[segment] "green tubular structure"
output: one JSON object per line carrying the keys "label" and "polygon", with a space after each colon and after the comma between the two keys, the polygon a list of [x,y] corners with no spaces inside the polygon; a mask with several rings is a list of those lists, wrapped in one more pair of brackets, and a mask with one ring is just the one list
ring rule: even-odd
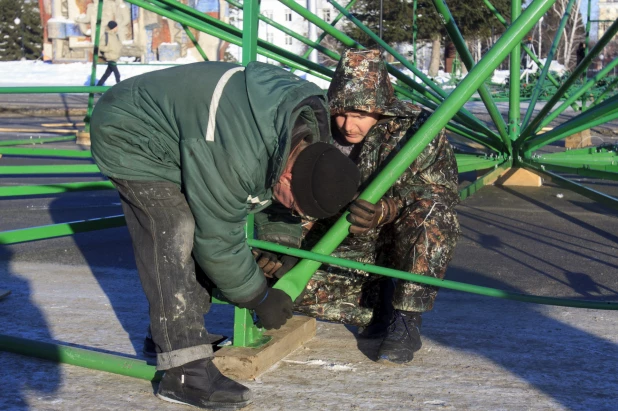
{"label": "green tubular structure", "polygon": [[57,194],[71,192],[103,190],[111,190],[116,189],[110,181],[101,181],[99,182],[87,182],[67,183],[44,185],[11,186],[0,186],[0,197],[31,196],[40,195]]}
{"label": "green tubular structure", "polygon": [[[233,345],[237,347],[249,347],[256,348],[268,342],[271,338],[263,335],[264,330],[257,327],[254,323],[252,311],[243,308],[235,307],[234,312],[233,340]],[[259,24],[258,16],[260,15],[260,0],[244,0],[243,9],[243,39],[242,62],[244,66],[257,59],[257,47]],[[254,214],[247,215],[245,227],[246,238],[254,238]]]}
{"label": "green tubular structure", "polygon": [[119,215],[107,217],[90,219],[64,223],[14,230],[0,232],[0,245],[6,245],[31,241],[67,236],[79,233],[111,228],[121,227],[126,225],[124,215]]}
{"label": "green tubular structure", "polygon": [[544,166],[526,161],[522,161],[522,166],[535,171],[544,175],[555,183],[565,188],[589,198],[597,202],[614,209],[618,209],[618,199],[585,186],[574,182],[545,169]]}
{"label": "green tubular structure", "polygon": [[[524,128],[526,127],[530,120],[534,110],[537,101],[543,89],[546,77],[551,63],[544,66],[538,79],[533,91],[528,108],[522,123]],[[569,0],[564,14],[562,17],[558,27],[553,41],[546,59],[546,62],[551,62],[557,50],[560,39],[561,39],[568,20],[571,16],[571,12],[576,0]]]}
{"label": "green tubular structure", "polygon": [[[181,24],[183,24],[221,39],[235,45],[242,46],[242,32],[236,28],[195,10],[178,2],[170,0],[152,0],[148,1],[142,0],[127,0],[128,3],[134,4],[147,10],[163,16]],[[303,59],[299,56],[286,50],[279,48],[259,39],[257,50],[258,53],[281,63],[308,73],[320,78],[329,79],[332,75],[332,71],[319,65]]]}
{"label": "green tubular structure", "polygon": [[[504,59],[509,54],[509,50],[517,45],[535,23],[553,4],[553,0],[534,0],[474,68],[468,74],[459,85],[420,128],[415,135],[387,165],[362,193],[359,198],[375,203],[388,189],[438,133]],[[278,281],[275,287],[283,290],[289,294],[294,301],[304,289],[313,274],[319,268],[319,263],[303,260],[296,265],[288,274]],[[345,218],[346,212],[311,251],[321,254],[328,255],[340,244],[347,235],[349,224]]]}
{"label": "green tubular structure", "polygon": [[35,86],[31,87],[0,87],[0,94],[46,94],[51,93],[55,94],[62,93],[103,93],[111,87],[109,86]]}
{"label": "green tubular structure", "polygon": [[[611,310],[618,310],[618,302],[592,301],[547,297],[522,294],[486,287],[425,276],[373,265],[315,253],[258,240],[248,240],[249,245],[254,247],[279,253],[286,254],[302,258],[306,261],[310,259],[319,267],[323,263],[367,272],[419,283],[460,291],[487,296],[532,303],[549,305]],[[289,273],[282,278],[288,277]]]}
{"label": "green tubular structure", "polygon": [[[618,58],[616,58],[588,81],[562,104],[544,118],[540,123],[539,128],[542,128],[548,125],[571,105],[580,97],[581,97],[599,81],[607,75],[618,65]],[[597,104],[601,102],[600,98],[597,99]]]}
{"label": "green tubular structure", "polygon": [[[509,138],[513,141],[517,140],[520,134],[520,78],[521,50],[519,46],[513,47],[510,53],[510,59],[509,96],[509,109],[508,116],[509,120],[508,125]],[[520,16],[521,10],[521,0],[511,0],[511,12],[513,21],[517,21],[516,19]]]}
{"label": "green tubular structure", "polygon": [[[286,27],[260,14],[258,18],[266,24],[275,28],[305,44],[309,47],[309,50],[316,49],[331,58],[337,60],[341,57],[338,54],[322,46],[318,42],[314,42]],[[225,0],[230,4],[237,8],[242,9],[243,5],[235,0]],[[306,59],[308,57],[304,56],[302,57]]]}
{"label": "green tubular structure", "polygon": [[157,372],[155,366],[149,365],[144,361],[138,360],[132,358],[93,351],[65,345],[35,341],[7,335],[0,335],[0,351],[4,351],[77,366],[123,375],[155,382],[161,379],[163,372]]}
{"label": "green tubular structure", "polygon": [[[438,86],[395,50],[387,44],[340,5],[334,0],[328,1],[343,14],[354,24],[365,33],[374,41],[388,52],[404,66],[416,75],[436,93],[442,98],[446,98],[447,93]],[[482,131],[488,138],[500,141],[500,136],[490,129],[462,106],[459,112],[454,115],[459,121],[476,131]],[[390,65],[387,65],[390,73],[410,87],[417,88],[418,84]],[[282,2],[290,2],[290,0],[279,0]],[[318,17],[310,13],[308,14],[316,18]],[[433,94],[427,95],[431,98]],[[434,101],[439,102],[439,99]]]}
{"label": "green tubular structure", "polygon": [[209,61],[209,60],[206,54],[191,31],[190,30],[186,25],[182,25],[182,26],[185,31],[185,32],[191,41],[194,46],[198,51],[204,61]]}
{"label": "green tubular structure", "polygon": [[[465,41],[454,21],[446,3],[442,0],[434,0],[434,6],[443,19],[447,31],[468,71],[474,66],[474,61],[469,51]],[[510,155],[511,152],[511,141],[507,132],[507,125],[492,98],[487,87],[483,84],[478,91],[481,98],[490,116],[494,122],[503,141]]]}
{"label": "green tubular structure", "polygon": [[597,43],[576,68],[569,78],[562,85],[540,111],[536,117],[524,128],[521,134],[524,139],[530,138],[538,129],[541,122],[554,106],[564,95],[564,94],[569,88],[584,72],[592,61],[592,59],[598,55],[618,31],[618,20],[616,20],[608,29],[598,41]]}
{"label": "green tubular structure", "polygon": [[[94,87],[96,79],[96,71],[98,59],[99,46],[100,36],[100,32],[103,8],[103,0],[99,0],[97,11],[96,26],[94,32],[94,41],[92,65],[90,80],[90,87]],[[84,119],[85,123],[85,127],[84,131],[89,133],[90,129],[90,120],[94,106],[94,93],[91,91],[89,95],[87,115]]]}
{"label": "green tubular structure", "polygon": [[608,172],[600,171],[586,167],[571,167],[560,165],[544,162],[535,162],[538,164],[545,170],[566,174],[580,175],[578,176],[593,178],[607,180],[618,181],[618,172]]}
{"label": "green tubular structure", "polygon": [[[339,13],[335,19],[329,25],[334,28],[336,25],[344,16],[342,13]],[[321,42],[328,34],[326,31],[323,31],[316,40],[316,44],[320,44]],[[357,0],[351,0],[345,7],[346,11],[348,11],[356,4]],[[309,47],[307,51],[303,54],[303,58],[307,59],[310,55],[313,49],[312,47]],[[296,70],[292,68],[291,72],[293,73]]]}
{"label": "green tubular structure", "polygon": [[486,185],[496,180],[501,174],[505,172],[511,167],[512,163],[510,160],[495,166],[495,168],[491,170],[479,178],[469,185],[459,190],[459,194],[462,201],[473,194]]}
{"label": "green tubular structure", "polygon": [[45,157],[79,158],[92,158],[91,152],[89,151],[66,150],[46,149],[20,148],[0,148],[0,154],[11,156],[22,156]]}
{"label": "green tubular structure", "polygon": [[615,93],[618,87],[618,77],[612,81],[601,94],[597,97],[597,101],[601,102],[602,101],[607,97],[608,97],[610,93],[614,92]]}
{"label": "green tubular structure", "polygon": [[70,136],[64,136],[45,138],[35,138],[16,140],[12,140],[0,141],[0,147],[10,146],[25,145],[32,145],[50,143],[54,142],[67,141],[75,140],[75,134]]}
{"label": "green tubular structure", "polygon": [[0,166],[0,175],[27,175],[50,174],[96,174],[101,172],[95,164],[88,164],[86,165],[45,165],[23,166]]}
{"label": "green tubular structure", "polygon": [[[489,9],[504,27],[508,29],[508,23],[495,7],[492,4],[489,0],[483,0]],[[537,65],[542,70],[544,66],[536,56],[529,48],[522,44],[522,48],[527,54]],[[560,87],[560,83],[548,72],[548,78],[556,87]],[[578,108],[576,105],[572,105],[573,109],[575,110]],[[568,96],[565,92],[565,97],[568,98]]]}
{"label": "green tubular structure", "polygon": [[528,158],[530,152],[567,136],[613,120],[618,116],[618,95],[612,97],[557,127],[547,132],[533,138],[523,144],[523,148]]}

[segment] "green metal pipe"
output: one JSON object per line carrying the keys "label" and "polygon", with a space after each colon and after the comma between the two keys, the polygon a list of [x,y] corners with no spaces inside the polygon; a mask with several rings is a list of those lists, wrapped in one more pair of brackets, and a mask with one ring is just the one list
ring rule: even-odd
{"label": "green metal pipe", "polygon": [[126,225],[124,215],[113,216],[63,223],[0,232],[0,245],[6,245],[24,242],[67,236],[79,233],[104,229],[121,227]]}
{"label": "green metal pipe", "polygon": [[[443,0],[434,0],[434,5],[441,16],[449,36],[453,42],[462,60],[468,71],[475,65],[474,60],[469,50],[463,37],[455,23],[448,7]],[[511,152],[511,141],[507,132],[508,127],[491,96],[491,95],[485,84],[482,84],[478,91],[481,98],[490,116],[494,122],[503,142],[507,148],[509,155]]]}
{"label": "green metal pipe", "polygon": [[[605,301],[589,301],[558,298],[529,295],[448,280],[440,279],[359,262],[344,259],[288,247],[260,240],[247,240],[249,246],[302,258],[306,261],[310,259],[319,267],[323,263],[367,272],[428,285],[487,296],[532,303],[550,305],[597,309],[618,310],[618,303]],[[286,278],[290,274],[288,273],[280,281]]]}
{"label": "green metal pipe", "polygon": [[522,132],[521,134],[524,138],[533,134],[537,131],[542,120],[550,111],[558,101],[562,98],[564,94],[570,87],[584,72],[594,57],[598,55],[618,31],[618,20],[616,20],[608,29],[598,41],[597,43],[576,68],[569,78],[562,85],[545,105],[538,114]]}
{"label": "green metal pipe", "polygon": [[86,165],[45,165],[23,166],[0,166],[0,175],[22,175],[45,174],[97,174],[101,172],[95,164],[88,164]]}
{"label": "green metal pipe", "polygon": [[[508,54],[511,48],[519,46],[519,42],[533,26],[535,21],[550,8],[555,0],[534,0],[474,68],[468,74],[443,103],[419,129],[415,134],[415,138],[409,140],[401,150],[384,168],[359,197],[373,203],[377,202],[448,122]],[[298,263],[288,274],[278,281],[275,287],[283,290],[295,300],[300,294],[319,266],[319,263],[304,260]],[[311,251],[326,255],[332,253],[348,234],[349,224],[346,219],[347,211],[317,244]]]}
{"label": "green metal pipe", "polygon": [[[555,110],[548,114],[539,125],[539,129],[546,126],[563,112],[580,97],[584,95],[588,90],[595,86],[597,82],[605,77],[614,67],[618,66],[618,58],[615,58],[610,64],[605,67],[592,78],[588,81]],[[599,98],[596,102],[600,103]]]}
{"label": "green metal pipe", "polygon": [[[502,142],[498,139],[491,139],[485,135],[469,129],[462,125],[452,122],[446,125],[447,130],[452,131],[479,143],[497,152],[501,153],[505,151],[505,148]],[[428,108],[435,110],[439,105],[425,99],[417,94],[411,93],[409,90],[395,84],[392,86],[396,92],[413,101],[416,101]]]}
{"label": "green metal pipe", "polygon": [[543,169],[548,170],[555,172],[578,175],[585,177],[607,180],[618,181],[618,173],[612,172],[607,172],[595,170],[589,168],[575,167],[570,167],[542,162],[536,162],[545,168]]}
{"label": "green metal pipe", "polygon": [[103,93],[108,90],[111,86],[35,86],[31,87],[0,87],[0,94],[38,94],[79,93]]}
{"label": "green metal pipe", "polygon": [[[131,3],[177,22],[188,26],[211,35],[235,45],[242,46],[242,33],[239,29],[199,12],[173,0],[149,0],[149,2],[142,0],[126,0]],[[332,71],[312,62],[305,60],[293,53],[258,39],[258,53],[288,66],[293,67],[324,79],[324,75],[332,77]]]}
{"label": "green metal pipe", "polygon": [[260,7],[260,0],[244,0],[242,8],[243,8],[243,24],[242,61],[245,66],[250,62],[256,60],[257,56],[258,33],[259,27],[259,23],[258,19]]}
{"label": "green metal pipe", "polygon": [[524,128],[528,125],[534,110],[537,101],[542,91],[545,84],[545,80],[557,49],[568,20],[571,16],[571,12],[576,0],[569,0],[564,14],[561,19],[545,62],[550,62],[544,66],[533,90],[528,108],[525,115],[522,123]]}
{"label": "green metal pipe", "polygon": [[504,163],[495,166],[495,168],[482,176],[469,185],[459,190],[459,196],[462,201],[469,197],[483,187],[488,184],[494,181],[511,167],[512,163],[511,161],[505,161]]}
{"label": "green metal pipe", "polygon": [[[508,113],[509,123],[509,136],[512,141],[518,140],[520,133],[520,79],[521,48],[518,46],[512,49],[510,55],[510,60],[509,95],[509,109]],[[521,10],[521,0],[511,0],[511,7],[512,21],[515,21],[520,16]],[[518,159],[516,155],[514,159]]]}
{"label": "green metal pipe", "polygon": [[88,182],[68,183],[44,185],[9,186],[4,186],[0,187],[0,197],[31,196],[63,193],[70,192],[105,190],[116,189],[110,181],[100,181],[98,182]]}
{"label": "green metal pipe", "polygon": [[58,344],[36,341],[18,337],[0,334],[0,351],[10,352],[21,355],[27,356],[93,369],[146,380],[156,382],[162,378],[163,371],[157,372],[156,367],[148,364],[144,361],[132,358],[104,353]]}
{"label": "green metal pipe", "polygon": [[[309,51],[316,49],[331,58],[338,60],[341,56],[316,42],[314,42],[301,35],[286,27],[265,16],[260,14],[258,18],[265,23],[277,29],[299,41],[309,46]],[[242,10],[242,4],[234,0],[225,0],[230,4]],[[303,58],[307,58],[304,55]]]}
{"label": "green metal pipe", "polygon": [[16,140],[12,140],[0,141],[0,147],[3,146],[29,145],[43,144],[48,143],[64,141],[68,141],[75,140],[75,135],[68,136],[64,136],[45,138],[35,138]]}
{"label": "green metal pipe", "polygon": [[11,156],[22,156],[45,157],[55,157],[78,158],[91,158],[92,156],[90,151],[65,150],[47,149],[21,148],[0,148],[0,154]]}
{"label": "green metal pipe", "polygon": [[618,84],[618,77],[612,81],[601,94],[597,97],[597,101],[601,102],[602,101],[607,97],[609,96],[609,93],[614,92],[617,90]]}
{"label": "green metal pipe", "polygon": [[[97,13],[96,24],[94,32],[92,68],[91,70],[90,83],[90,87],[94,87],[96,79],[96,68],[98,60],[99,45],[100,37],[100,30],[103,8],[103,0],[100,0],[98,4]],[[89,133],[90,129],[90,120],[94,106],[94,93],[90,92],[88,100],[88,106],[87,113],[84,119],[85,125],[84,131]]]}
{"label": "green metal pipe", "polygon": [[[483,0],[489,9],[499,21],[501,23],[507,28],[509,26],[507,22],[504,18],[495,7],[491,4],[489,0]],[[544,66],[534,53],[526,46],[522,45],[523,49],[527,54],[537,65],[542,70]],[[548,78],[556,87],[560,87],[560,82],[556,79],[549,72]],[[573,108],[574,110],[578,107],[574,105]],[[564,96],[568,98],[567,94]]]}
{"label": "green metal pipe", "polygon": [[483,160],[472,163],[468,163],[458,164],[458,172],[461,173],[472,171],[487,169],[495,166],[500,162],[496,160]]}
{"label": "green metal pipe", "polygon": [[599,118],[615,118],[615,111],[618,110],[618,95],[601,103],[555,128],[547,132],[535,137],[524,143],[523,147],[524,151],[529,152],[533,151],[545,145],[549,144],[562,138],[580,131],[588,129],[602,123],[598,122]]}
{"label": "green metal pipe", "polygon": [[[402,64],[417,76],[436,93],[441,97],[445,99],[448,94],[437,85],[428,77],[426,76],[413,65],[368,28],[346,10],[334,0],[328,1],[349,19],[348,20],[354,24],[366,34],[374,41],[388,52]],[[489,128],[471,113],[462,107],[457,117],[464,124],[476,131],[482,130],[488,137],[500,140],[499,135]],[[414,89],[420,86],[416,83],[388,63],[387,67],[390,73]],[[437,102],[440,100],[434,100],[433,95],[428,93],[428,97]],[[290,0],[279,0],[287,2]],[[425,92],[424,88],[420,88]]]}
{"label": "green metal pipe", "polygon": [[567,179],[547,170],[541,165],[534,164],[526,161],[522,161],[522,166],[524,167],[545,175],[555,183],[604,205],[618,210],[618,199]]}
{"label": "green metal pipe", "polygon": [[[330,23],[330,26],[334,28],[336,25],[344,16],[342,13],[339,13],[335,19]],[[323,31],[318,37],[316,40],[316,43],[320,44],[321,42],[328,34],[326,31]],[[348,11],[356,4],[357,0],[351,0],[344,8]],[[311,53],[313,48],[309,46],[309,49],[304,53],[303,58],[307,59]],[[293,73],[295,71],[294,69],[290,71]]]}
{"label": "green metal pipe", "polygon": [[190,30],[186,25],[182,25],[182,26],[190,40],[203,59],[205,61],[209,61],[209,60],[206,54],[199,44],[197,40],[193,34]]}

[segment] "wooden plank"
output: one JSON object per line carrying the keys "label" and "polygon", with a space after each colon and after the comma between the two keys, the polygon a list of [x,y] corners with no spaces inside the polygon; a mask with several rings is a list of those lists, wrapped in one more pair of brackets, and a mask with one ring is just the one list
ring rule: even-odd
{"label": "wooden plank", "polygon": [[316,319],[302,316],[295,316],[278,330],[265,331],[265,335],[271,336],[272,340],[260,348],[224,347],[216,351],[214,362],[217,367],[223,374],[230,378],[244,380],[254,380],[286,356],[314,337],[316,332]]}

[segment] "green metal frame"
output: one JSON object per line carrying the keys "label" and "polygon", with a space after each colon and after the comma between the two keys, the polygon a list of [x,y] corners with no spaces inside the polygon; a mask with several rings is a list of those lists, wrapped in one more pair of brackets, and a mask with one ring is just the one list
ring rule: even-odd
{"label": "green metal frame", "polygon": [[[279,1],[322,30],[318,39],[313,41],[260,14],[260,0],[227,1],[244,12],[242,30],[199,12],[175,0],[126,0],[131,3],[180,23],[203,58],[207,58],[189,28],[208,34],[242,47],[242,63],[246,65],[261,55],[285,65],[293,71],[300,70],[323,79],[331,79],[333,71],[307,60],[313,49],[333,59],[338,59],[340,54],[320,44],[327,34],[348,47],[364,47],[334,27],[343,17],[357,26],[413,74],[411,79],[390,64],[387,69],[398,81],[394,88],[399,97],[409,99],[435,112],[359,197],[371,202],[377,201],[438,133],[444,128],[481,144],[493,152],[492,157],[460,154],[456,156],[459,172],[484,170],[488,172],[460,191],[460,198],[465,199],[502,174],[511,166],[522,166],[543,174],[559,184],[614,208],[618,200],[560,176],[556,172],[618,181],[618,166],[615,162],[615,152],[610,150],[576,150],[562,154],[538,155],[534,151],[572,134],[618,118],[618,96],[613,93],[614,80],[588,107],[576,105],[577,99],[582,98],[618,64],[616,59],[572,94],[566,93],[618,30],[618,21],[613,24],[565,82],[561,85],[548,71],[561,31],[556,36],[544,67],[525,45],[522,50],[530,55],[542,70],[522,122],[520,110],[519,75],[521,42],[555,0],[534,0],[522,12],[520,0],[512,1],[512,23],[508,24],[488,0],[486,4],[507,31],[476,65],[446,4],[441,0],[433,0],[462,61],[470,72],[449,95],[416,67],[416,55],[412,64],[349,13],[355,0],[343,7],[334,0],[329,1],[340,13],[332,23],[325,22],[293,0]],[[349,225],[344,215],[311,251],[298,250],[253,240],[253,224],[250,216],[246,225],[247,242],[251,246],[297,256],[304,259],[275,285],[295,299],[302,291],[317,268],[323,263],[355,268],[382,275],[469,292],[528,302],[600,309],[616,309],[616,303],[556,299],[525,295],[423,276],[334,258],[329,255],[347,235]],[[157,378],[153,368],[139,361],[92,352],[54,344],[40,343],[0,335],[0,349],[27,354],[152,380]],[[0,245],[51,238],[124,225],[123,215],[1,232]],[[0,145],[0,155],[76,158],[91,158],[90,151],[80,151],[24,148],[16,146],[73,140],[73,135],[53,138],[3,141]],[[93,93],[106,91],[109,87],[94,87],[102,5],[100,0],[95,33],[92,75],[90,87],[22,87],[0,88],[0,93],[89,93],[88,114],[86,118],[86,132],[93,106]],[[0,187],[0,197],[59,194],[76,191],[114,189],[109,181]],[[503,118],[484,83],[508,56],[511,62],[508,122]],[[241,347],[257,347],[269,340],[254,323],[253,315],[249,310],[235,308],[233,345]],[[100,172],[95,164],[76,164],[51,166],[0,166],[0,175],[94,174]],[[309,46],[302,57],[258,38],[258,25],[261,20]],[[462,106],[478,91],[496,128],[490,128]],[[558,90],[537,115],[532,111],[547,78]],[[544,134],[538,132],[569,107],[582,111],[577,116]],[[413,27],[413,43],[417,32]],[[564,16],[560,27],[567,23]]]}

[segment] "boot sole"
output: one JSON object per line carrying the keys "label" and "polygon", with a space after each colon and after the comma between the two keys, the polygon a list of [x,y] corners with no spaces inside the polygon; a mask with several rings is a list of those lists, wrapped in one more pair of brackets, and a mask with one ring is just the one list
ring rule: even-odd
{"label": "boot sole", "polygon": [[403,367],[411,365],[413,359],[409,360],[411,361],[403,362],[394,362],[384,358],[379,358],[376,362],[382,365],[384,365],[394,367]]}
{"label": "boot sole", "polygon": [[243,402],[233,403],[229,403],[209,402],[208,404],[204,404],[204,406],[194,404],[184,401],[164,396],[158,393],[155,395],[160,399],[172,403],[185,405],[192,406],[198,408],[204,409],[219,410],[231,410],[243,408],[250,404],[253,401],[249,400]]}

